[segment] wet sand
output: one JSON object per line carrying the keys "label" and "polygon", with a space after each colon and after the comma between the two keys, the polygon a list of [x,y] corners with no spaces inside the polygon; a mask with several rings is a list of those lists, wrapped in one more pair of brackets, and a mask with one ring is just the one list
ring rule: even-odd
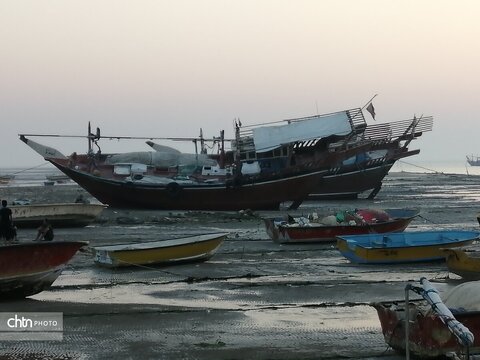
{"label": "wet sand", "polygon": [[[459,283],[460,279],[448,272],[444,263],[384,266],[353,265],[341,256],[333,244],[281,245],[272,242],[267,236],[261,218],[281,212],[234,213],[144,211],[120,210],[107,208],[95,223],[85,228],[55,229],[56,239],[89,241],[90,245],[161,239],[205,232],[228,231],[230,235],[217,254],[208,262],[164,267],[140,267],[117,270],[104,269],[94,265],[89,249],[76,255],[50,289],[24,300],[0,303],[4,311],[35,311],[64,312],[64,340],[56,342],[0,342],[0,359],[310,359],[401,359],[384,342],[376,312],[368,303],[376,301],[403,299],[405,283],[427,277],[442,292]],[[366,207],[389,208],[419,208],[422,217],[416,218],[409,227],[413,230],[446,229],[478,230],[477,216],[480,193],[480,180],[479,176],[432,174],[392,173],[385,179],[383,187],[375,200],[306,202],[294,213],[305,214],[318,210],[332,210]],[[52,187],[0,188],[0,197],[8,199],[27,198],[35,202],[58,202],[73,201],[79,193],[89,195],[75,185],[56,185]],[[35,230],[22,230],[19,234],[20,241],[29,241],[35,237]]]}

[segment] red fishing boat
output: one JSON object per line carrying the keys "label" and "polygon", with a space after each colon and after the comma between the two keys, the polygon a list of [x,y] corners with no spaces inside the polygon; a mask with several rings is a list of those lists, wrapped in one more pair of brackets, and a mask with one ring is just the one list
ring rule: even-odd
{"label": "red fishing boat", "polygon": [[[377,311],[386,343],[399,353],[405,354],[408,360],[410,356],[423,359],[444,358],[448,355],[462,355],[467,360],[471,354],[478,354],[480,350],[480,311],[478,311],[478,285],[471,283],[465,283],[454,288],[441,299],[438,292],[426,279],[422,278],[420,287],[408,283],[405,292],[406,301],[374,303],[371,304]],[[413,291],[423,297],[424,299],[409,301],[409,291]],[[471,284],[477,290],[473,294]]]}
{"label": "red fishing boat", "polygon": [[[378,191],[383,177],[396,159],[416,153],[408,151],[409,142],[431,128],[432,117],[409,120],[400,124],[390,123],[369,131],[361,109],[357,108],[338,112],[257,125],[243,126],[240,121],[235,122],[235,139],[225,140],[223,129],[218,138],[204,139],[202,133],[199,138],[165,138],[118,136],[102,136],[98,127],[95,134],[88,128],[88,150],[86,154],[74,154],[66,156],[56,149],[37,143],[28,138],[34,136],[62,136],[43,134],[22,134],[19,138],[100,201],[114,207],[142,208],[172,210],[239,210],[243,209],[262,210],[278,209],[282,203],[291,202],[291,208],[297,208],[309,195],[322,189],[329,194],[342,193],[334,186],[345,181],[362,185],[358,188],[345,188],[344,193],[356,193],[372,187]],[[183,140],[193,142],[196,150],[194,154],[186,154],[167,146],[155,145],[156,151],[107,154],[100,151],[99,140],[105,139]],[[205,142],[213,142],[212,148],[218,147],[217,153],[208,155]],[[363,166],[374,167],[368,171],[358,172]],[[358,175],[362,181],[353,181]],[[230,143],[230,149],[226,148],[225,143]],[[199,154],[197,144],[201,147]]]}
{"label": "red fishing boat", "polygon": [[[44,136],[32,134],[19,136],[23,141],[100,201],[114,207],[178,210],[205,210],[278,209],[281,203],[290,202],[294,209],[320,184],[323,177],[330,169],[339,165],[344,160],[370,148],[372,143],[357,136],[365,127],[365,122],[360,108],[336,113],[292,120],[276,125],[258,126],[250,130],[250,135],[241,135],[241,126],[237,122],[235,140],[231,140],[231,150],[226,151],[224,147],[225,140],[222,131],[220,137],[215,139],[193,138],[184,138],[180,140],[200,141],[202,148],[200,153],[184,154],[165,146],[161,151],[112,154],[102,154],[98,143],[101,138],[128,138],[132,137],[101,136],[99,128],[95,134],[88,130],[88,152],[84,154],[73,154],[67,157],[57,150],[33,141],[26,136]],[[203,146],[204,142],[212,140],[219,148],[217,154],[206,156]],[[93,148],[99,147],[95,154]]]}
{"label": "red fishing boat", "polygon": [[0,299],[22,298],[36,294],[48,288],[59,276],[67,263],[76,253],[79,249],[87,244],[86,242],[74,241],[59,241],[45,242],[18,243],[0,246]]}
{"label": "red fishing boat", "polygon": [[372,233],[400,232],[404,230],[414,218],[418,215],[419,211],[414,209],[388,209],[384,210],[368,209],[354,209],[356,210],[338,212],[334,215],[322,216],[314,213],[306,217],[295,217],[288,215],[281,217],[264,219],[266,230],[271,239],[279,243],[335,242],[337,236],[346,235],[358,235]]}

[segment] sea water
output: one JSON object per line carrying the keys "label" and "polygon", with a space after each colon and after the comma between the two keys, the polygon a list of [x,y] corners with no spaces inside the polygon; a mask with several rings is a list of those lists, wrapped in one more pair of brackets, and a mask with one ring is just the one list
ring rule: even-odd
{"label": "sea water", "polygon": [[480,175],[480,166],[471,166],[465,161],[423,161],[419,162],[412,160],[398,160],[394,165],[390,171],[391,172],[404,172],[427,173],[461,174],[466,175]]}
{"label": "sea water", "polygon": [[0,184],[0,187],[5,186],[44,186],[47,180],[47,176],[54,175],[58,175],[63,174],[51,164],[42,164],[42,165],[25,168],[0,168],[0,176],[11,175],[15,177],[7,184]]}

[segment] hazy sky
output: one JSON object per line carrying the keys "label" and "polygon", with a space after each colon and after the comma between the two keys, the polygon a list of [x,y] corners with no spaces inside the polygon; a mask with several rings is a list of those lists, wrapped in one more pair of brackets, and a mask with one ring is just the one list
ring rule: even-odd
{"label": "hazy sky", "polygon": [[[396,121],[424,114],[434,116],[434,130],[412,143],[412,148],[421,148],[421,154],[408,160],[412,162],[445,160],[465,163],[465,154],[480,153],[477,112],[480,93],[480,1],[471,1],[305,0],[128,0],[0,0],[0,92],[1,146],[0,167],[40,165],[44,160],[18,139],[18,133],[86,134],[88,120],[104,134],[146,136],[197,136],[201,126],[206,136],[215,136],[224,128],[228,137],[233,135],[233,119],[239,117],[244,124],[252,124],[329,112],[363,106],[374,94],[378,122]],[[35,140],[55,147],[66,154],[86,151],[86,141],[61,141],[45,138]],[[102,148],[104,152],[149,149],[141,142],[104,140]]]}

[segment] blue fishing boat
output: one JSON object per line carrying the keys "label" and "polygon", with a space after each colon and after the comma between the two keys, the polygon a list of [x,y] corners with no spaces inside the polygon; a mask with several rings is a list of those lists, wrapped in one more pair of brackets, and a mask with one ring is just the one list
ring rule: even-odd
{"label": "blue fishing boat", "polygon": [[445,260],[445,253],[440,249],[469,245],[480,236],[480,232],[474,231],[466,231],[446,230],[444,231],[426,231],[395,233],[376,234],[341,236],[337,236],[337,249],[349,260],[353,263],[374,264],[382,264],[415,262],[436,261]]}

